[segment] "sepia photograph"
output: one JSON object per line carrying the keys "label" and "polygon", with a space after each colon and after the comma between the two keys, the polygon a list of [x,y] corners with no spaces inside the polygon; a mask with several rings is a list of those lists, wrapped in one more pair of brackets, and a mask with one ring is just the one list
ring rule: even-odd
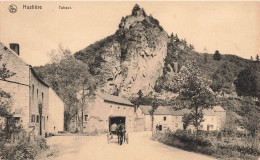
{"label": "sepia photograph", "polygon": [[260,160],[260,1],[4,1],[0,1],[0,160],[197,160]]}

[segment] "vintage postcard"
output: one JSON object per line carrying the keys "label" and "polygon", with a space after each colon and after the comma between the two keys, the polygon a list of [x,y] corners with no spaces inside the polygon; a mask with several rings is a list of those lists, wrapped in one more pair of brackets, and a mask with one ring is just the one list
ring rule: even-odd
{"label": "vintage postcard", "polygon": [[176,1],[21,1],[0,1],[0,159],[13,160],[35,159],[40,160],[200,160],[222,159],[258,160],[260,155],[260,64],[259,60],[260,48],[260,1],[188,1],[184,2]]}

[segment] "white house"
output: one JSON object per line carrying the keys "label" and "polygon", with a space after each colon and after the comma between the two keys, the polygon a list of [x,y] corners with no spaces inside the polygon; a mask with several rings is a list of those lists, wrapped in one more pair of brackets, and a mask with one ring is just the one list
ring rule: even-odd
{"label": "white house", "polygon": [[49,106],[48,127],[48,132],[52,134],[56,134],[60,131],[63,131],[64,129],[64,103],[60,98],[53,90],[54,89],[49,88]]}
{"label": "white house", "polygon": [[[164,131],[168,129],[172,130],[170,131],[175,131],[179,129],[183,131],[183,126],[182,117],[186,114],[190,113],[190,110],[187,109],[175,110],[170,106],[159,106],[156,111],[155,109],[154,116],[154,130],[157,124],[158,125],[160,131]],[[200,129],[203,130],[209,130],[207,131],[216,130],[220,130],[223,122],[225,120],[226,112],[221,106],[216,106],[212,108],[214,109],[203,110],[204,118],[203,117],[204,122],[201,122]],[[151,106],[145,106],[141,105],[137,110],[136,115],[137,115],[136,120],[136,130],[152,130],[152,122],[150,112],[152,108]],[[190,125],[186,128],[189,129],[194,130],[194,126]]]}
{"label": "white house", "polygon": [[[155,131],[156,125],[158,125],[159,129],[159,130],[163,131],[168,129],[172,129],[172,117],[171,113],[166,107],[160,106],[154,111],[153,116],[154,114],[154,124],[153,126]],[[140,120],[143,119],[143,124],[139,123],[137,126],[137,128],[142,128],[145,130],[152,130],[152,120],[150,112],[152,108],[152,106],[150,106],[140,105],[136,112],[137,114],[138,121],[142,121]],[[143,125],[145,127],[140,127]]]}

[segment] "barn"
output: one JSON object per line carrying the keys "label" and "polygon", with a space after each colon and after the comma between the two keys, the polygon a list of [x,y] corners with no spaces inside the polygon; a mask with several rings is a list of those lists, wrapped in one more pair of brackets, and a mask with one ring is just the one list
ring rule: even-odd
{"label": "barn", "polygon": [[134,106],[130,101],[120,97],[107,94],[105,93],[97,92],[96,91],[95,96],[92,100],[88,100],[87,105],[87,107],[84,113],[83,131],[86,132],[92,132],[94,131],[105,132],[109,131],[110,126],[115,123],[115,124],[119,124],[120,122],[125,124],[126,130],[128,132],[133,132],[134,130],[134,125],[135,115]]}

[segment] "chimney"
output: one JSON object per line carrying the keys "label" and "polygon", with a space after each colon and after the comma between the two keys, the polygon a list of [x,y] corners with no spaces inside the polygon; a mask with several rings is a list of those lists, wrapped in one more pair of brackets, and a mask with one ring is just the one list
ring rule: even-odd
{"label": "chimney", "polygon": [[19,55],[19,44],[17,43],[10,43],[10,49],[11,49],[18,54],[16,55]]}

